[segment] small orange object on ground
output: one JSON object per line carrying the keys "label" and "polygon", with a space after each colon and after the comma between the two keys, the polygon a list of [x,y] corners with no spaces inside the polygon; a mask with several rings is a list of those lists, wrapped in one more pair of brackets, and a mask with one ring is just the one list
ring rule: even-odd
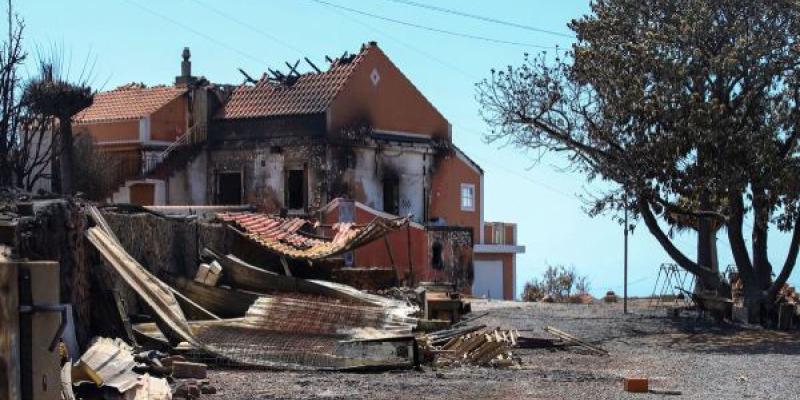
{"label": "small orange object on ground", "polygon": [[648,382],[648,378],[629,377],[625,377],[624,380],[624,390],[628,392],[641,393],[645,393],[649,391]]}

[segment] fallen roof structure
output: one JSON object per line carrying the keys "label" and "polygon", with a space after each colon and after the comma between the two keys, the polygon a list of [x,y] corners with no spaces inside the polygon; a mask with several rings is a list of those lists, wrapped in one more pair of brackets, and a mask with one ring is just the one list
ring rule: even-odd
{"label": "fallen roof structure", "polygon": [[286,257],[302,260],[317,261],[347,252],[383,237],[388,233],[406,225],[410,219],[403,217],[391,219],[383,218],[376,218],[367,225],[359,225],[351,223],[337,223],[330,226],[335,235],[330,239],[303,232],[302,228],[310,226],[310,221],[300,218],[284,218],[264,214],[245,212],[238,213],[224,213],[218,214],[219,219],[232,224],[243,231],[244,235],[268,250]]}
{"label": "fallen roof structure", "polygon": [[[417,360],[414,337],[411,333],[417,320],[408,316],[417,309],[398,301],[369,295],[347,286],[318,281],[307,281],[290,277],[295,283],[294,287],[321,288],[315,295],[296,293],[275,295],[256,293],[247,296],[244,302],[254,299],[243,318],[189,322],[181,308],[178,298],[216,318],[214,314],[157,278],[127,253],[114,236],[101,214],[94,209],[92,216],[98,226],[87,229],[86,235],[105,260],[155,313],[156,324],[144,329],[137,327],[137,331],[153,339],[165,338],[168,345],[182,340],[189,344],[191,355],[219,364],[276,369],[351,369],[412,367]],[[342,249],[389,226],[378,222],[370,228],[359,229],[341,228],[342,239],[333,241]],[[233,289],[211,288],[202,292],[206,296],[212,289],[214,296]],[[269,274],[253,275],[266,280],[280,276]],[[181,279],[181,285],[184,289],[192,285]],[[235,258],[222,257],[230,262],[236,262]],[[328,293],[339,293],[331,298]]]}

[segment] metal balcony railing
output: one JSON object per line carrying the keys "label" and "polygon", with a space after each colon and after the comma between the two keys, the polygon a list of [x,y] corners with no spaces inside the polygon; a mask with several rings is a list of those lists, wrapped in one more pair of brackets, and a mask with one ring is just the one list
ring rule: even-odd
{"label": "metal balcony railing", "polygon": [[179,148],[190,145],[198,144],[204,142],[207,138],[207,126],[204,124],[195,124],[179,137],[160,153],[143,155],[142,166],[142,175],[147,175],[153,172],[159,164],[160,164],[169,157],[169,155]]}

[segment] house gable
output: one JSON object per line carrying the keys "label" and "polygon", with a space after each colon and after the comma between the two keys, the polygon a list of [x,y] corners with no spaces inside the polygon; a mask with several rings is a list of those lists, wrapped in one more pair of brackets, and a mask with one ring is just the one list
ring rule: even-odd
{"label": "house gable", "polygon": [[392,62],[375,43],[369,43],[361,55],[363,58],[352,72],[344,86],[336,96],[328,109],[328,133],[335,133],[348,126],[360,122],[368,122],[374,130],[392,133],[423,135],[438,139],[450,140],[450,127],[448,122],[439,112]]}

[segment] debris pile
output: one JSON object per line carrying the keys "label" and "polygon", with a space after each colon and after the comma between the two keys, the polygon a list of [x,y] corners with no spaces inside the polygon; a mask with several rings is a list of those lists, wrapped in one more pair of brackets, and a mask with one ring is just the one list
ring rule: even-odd
{"label": "debris pile", "polygon": [[122,340],[98,337],[94,339],[86,351],[74,365],[69,361],[65,361],[62,370],[62,397],[67,400],[73,400],[77,398],[120,398],[128,400],[198,399],[201,394],[211,394],[217,391],[206,378],[206,365],[188,362],[181,356],[170,356],[153,350],[137,352]]}
{"label": "debris pile", "polygon": [[785,283],[778,293],[776,300],[778,312],[777,313],[777,328],[783,330],[789,330],[794,328],[797,324],[800,317],[800,296],[794,287],[786,284]]}
{"label": "debris pile", "polygon": [[[474,365],[489,366],[501,368],[515,365],[511,349],[517,346],[517,341],[519,334],[516,330],[486,329],[482,327],[470,328],[434,333],[420,339],[420,345],[432,360],[432,365],[436,367],[443,367],[468,364]],[[443,340],[447,341],[440,345]]]}

